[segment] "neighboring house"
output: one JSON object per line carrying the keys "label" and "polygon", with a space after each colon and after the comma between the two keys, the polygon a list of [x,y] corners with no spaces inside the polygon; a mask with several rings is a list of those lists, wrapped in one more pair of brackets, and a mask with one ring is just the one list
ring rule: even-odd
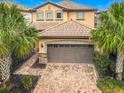
{"label": "neighboring house", "polygon": [[22,13],[27,22],[32,22],[32,17],[31,8],[28,7],[19,3],[15,2],[6,1],[1,3],[4,3],[10,7],[11,6],[14,4],[15,5],[17,5],[17,7]]}
{"label": "neighboring house", "polygon": [[38,36],[39,36],[38,48],[39,50],[39,62],[44,64],[51,63],[91,63],[93,59],[94,44],[93,43],[90,38],[90,33],[94,26],[95,12],[96,14],[97,9],[89,6],[80,4],[73,2],[70,0],[63,0],[63,1],[56,3],[51,2],[47,2],[36,7],[28,10],[26,13],[31,14],[31,23],[35,28],[39,30]]}

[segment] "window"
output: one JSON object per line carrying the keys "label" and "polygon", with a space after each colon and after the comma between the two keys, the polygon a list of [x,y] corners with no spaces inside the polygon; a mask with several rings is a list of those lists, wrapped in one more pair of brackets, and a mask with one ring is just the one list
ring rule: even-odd
{"label": "window", "polygon": [[53,19],[53,15],[51,10],[47,10],[46,13],[46,18],[49,19]]}
{"label": "window", "polygon": [[32,17],[30,13],[24,13],[23,16],[24,17],[26,21],[31,22],[32,21]]}
{"label": "window", "polygon": [[81,20],[84,19],[84,12],[78,12],[77,16],[77,20],[78,18],[80,20],[81,18]]}
{"label": "window", "polygon": [[56,13],[56,18],[58,19],[62,19],[62,11],[61,10],[57,10]]}
{"label": "window", "polygon": [[43,13],[41,12],[37,12],[37,20],[43,20],[44,18]]}

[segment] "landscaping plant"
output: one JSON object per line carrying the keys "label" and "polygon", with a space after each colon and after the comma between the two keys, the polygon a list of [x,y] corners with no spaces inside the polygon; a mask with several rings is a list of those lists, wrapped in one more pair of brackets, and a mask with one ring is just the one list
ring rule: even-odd
{"label": "landscaping plant", "polygon": [[122,80],[123,65],[124,57],[124,3],[122,2],[116,2],[114,3],[107,9],[108,10],[101,13],[100,14],[99,19],[99,23],[100,23],[98,28],[92,31],[92,38],[95,42],[98,47],[101,51],[101,52],[105,52],[109,53],[111,52],[115,52],[117,53],[116,66],[116,75],[117,73],[116,79],[118,80]]}
{"label": "landscaping plant", "polygon": [[114,76],[115,72],[115,62],[108,57],[111,56],[105,53],[106,54],[100,54],[99,52],[95,52],[94,57],[94,63],[100,77],[109,76]]}
{"label": "landscaping plant", "polygon": [[10,69],[12,62],[12,55],[17,58],[23,58],[33,49],[37,39],[37,34],[36,30],[28,25],[22,15],[20,11],[18,10],[16,5],[12,5],[11,7],[8,6],[3,3],[0,3],[0,82],[4,82],[6,80],[10,77]]}
{"label": "landscaping plant", "polygon": [[4,87],[0,87],[0,93],[9,93],[9,89],[7,87],[3,86]]}
{"label": "landscaping plant", "polygon": [[21,79],[21,83],[25,89],[30,90],[30,89],[32,86],[33,80],[32,82],[32,77],[30,76],[22,76]]}
{"label": "landscaping plant", "polygon": [[111,77],[104,77],[106,78],[99,79],[97,82],[97,86],[101,89],[102,93],[124,93],[124,82],[118,81]]}

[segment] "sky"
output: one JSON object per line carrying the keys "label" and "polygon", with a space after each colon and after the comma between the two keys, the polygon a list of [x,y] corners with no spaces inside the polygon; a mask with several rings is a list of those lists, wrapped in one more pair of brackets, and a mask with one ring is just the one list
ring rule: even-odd
{"label": "sky", "polygon": [[[124,1],[124,0],[70,0],[81,4],[84,4],[95,7],[100,10],[103,10],[110,6],[112,2],[117,1],[117,2]],[[63,1],[61,0],[14,0],[12,1],[18,2],[25,5],[30,7],[34,7],[38,5],[39,4],[41,4],[45,2],[45,1],[49,1],[56,2]]]}

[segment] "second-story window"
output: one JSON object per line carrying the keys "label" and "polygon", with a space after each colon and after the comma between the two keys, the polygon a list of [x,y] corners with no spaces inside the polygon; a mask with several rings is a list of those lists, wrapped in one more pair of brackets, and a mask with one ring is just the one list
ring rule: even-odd
{"label": "second-story window", "polygon": [[62,19],[62,11],[61,10],[57,10],[56,13],[56,18],[58,19]]}
{"label": "second-story window", "polygon": [[82,20],[85,19],[84,16],[84,12],[78,12],[77,14],[77,18],[78,20]]}
{"label": "second-story window", "polygon": [[51,10],[47,10],[46,13],[46,17],[48,20],[51,19],[49,20],[53,19],[53,14]]}
{"label": "second-story window", "polygon": [[37,20],[43,20],[44,19],[43,12],[37,12]]}

